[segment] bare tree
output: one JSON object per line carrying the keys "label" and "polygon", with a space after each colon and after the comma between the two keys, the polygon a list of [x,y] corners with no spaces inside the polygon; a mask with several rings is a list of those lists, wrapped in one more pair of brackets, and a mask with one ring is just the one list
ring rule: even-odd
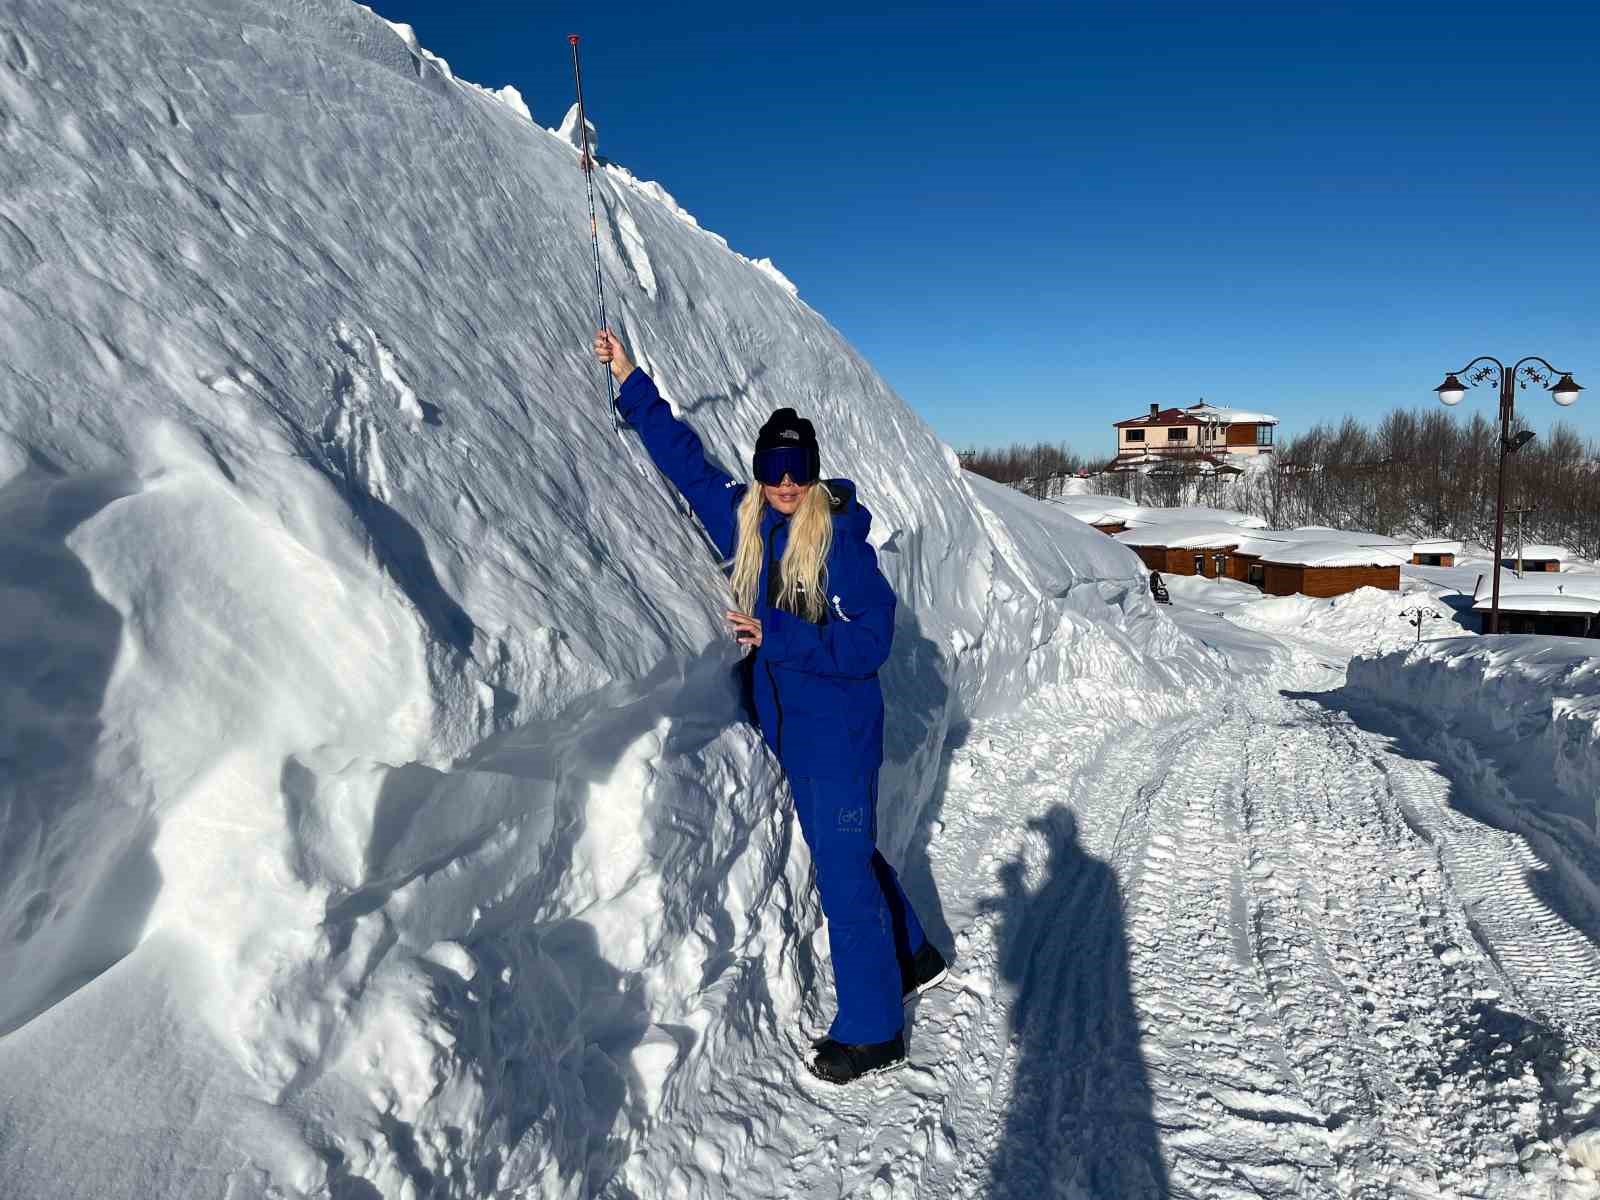
{"label": "bare tree", "polygon": [[[1312,524],[1359,528],[1400,537],[1446,537],[1488,544],[1492,541],[1500,448],[1497,424],[1480,411],[1461,421],[1444,412],[1397,410],[1386,415],[1372,431],[1353,418],[1345,418],[1336,428],[1318,423],[1284,444],[1269,465],[1252,474],[1233,491],[1233,505],[1259,515],[1278,528]],[[1569,426],[1558,422],[1546,437],[1535,439],[1508,463],[1508,504],[1538,509],[1523,521],[1529,540],[1556,541],[1583,557],[1600,557],[1600,442],[1586,442]]]}

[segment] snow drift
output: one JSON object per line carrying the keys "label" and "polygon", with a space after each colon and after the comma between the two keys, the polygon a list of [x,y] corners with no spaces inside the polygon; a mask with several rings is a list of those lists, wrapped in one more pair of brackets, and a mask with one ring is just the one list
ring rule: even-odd
{"label": "snow drift", "polygon": [[1517,794],[1582,820],[1592,831],[1600,827],[1600,647],[1591,639],[1501,635],[1493,638],[1454,638],[1425,643],[1410,650],[1351,661],[1346,688],[1354,695],[1408,711],[1417,717],[1428,734],[1448,737],[1472,747],[1476,755],[1493,763]]}
{"label": "snow drift", "polygon": [[[12,1197],[588,1195],[617,1173],[651,1122],[699,1103],[827,994],[825,946],[778,776],[739,712],[720,570],[632,439],[613,430],[591,352],[590,255],[582,175],[570,142],[531,123],[519,97],[461,83],[408,33],[343,0],[110,3],[12,0],[0,18],[0,596],[0,1137],[0,1172]],[[1185,703],[1176,685],[1215,682],[1217,663],[1153,608],[1135,557],[1062,514],[964,478],[952,454],[768,262],[750,262],[685,216],[661,189],[610,166],[595,178],[614,325],[721,461],[736,469],[770,409],[793,403],[822,431],[826,471],[856,480],[901,607],[891,664],[882,843],[891,858],[913,852],[953,727],[1060,682],[1083,704],[1134,717]]]}

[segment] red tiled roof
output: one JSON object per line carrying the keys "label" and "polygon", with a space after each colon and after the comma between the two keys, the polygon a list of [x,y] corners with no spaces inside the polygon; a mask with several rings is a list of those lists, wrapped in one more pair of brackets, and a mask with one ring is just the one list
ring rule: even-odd
{"label": "red tiled roof", "polygon": [[1133,426],[1197,426],[1203,424],[1199,419],[1177,408],[1169,408],[1152,415],[1121,421],[1114,424],[1114,428]]}

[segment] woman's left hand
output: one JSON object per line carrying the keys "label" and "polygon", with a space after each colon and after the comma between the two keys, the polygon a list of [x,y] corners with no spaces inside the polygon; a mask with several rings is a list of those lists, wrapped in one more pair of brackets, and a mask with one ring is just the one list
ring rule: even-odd
{"label": "woman's left hand", "polygon": [[732,627],[735,639],[742,646],[759,646],[762,641],[762,626],[760,620],[749,615],[735,610],[727,610],[724,615]]}

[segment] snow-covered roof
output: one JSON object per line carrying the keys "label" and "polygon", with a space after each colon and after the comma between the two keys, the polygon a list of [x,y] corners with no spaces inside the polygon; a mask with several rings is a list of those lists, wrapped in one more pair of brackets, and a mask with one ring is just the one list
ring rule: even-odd
{"label": "snow-covered roof", "polygon": [[1229,424],[1277,424],[1279,419],[1271,414],[1223,407],[1201,403],[1189,407],[1185,411],[1198,417],[1205,421]]}
{"label": "snow-covered roof", "polygon": [[1356,545],[1386,547],[1405,550],[1409,554],[1413,543],[1402,542],[1396,538],[1360,530],[1347,530],[1324,526],[1301,526],[1289,531],[1289,536],[1296,536],[1303,541],[1328,541]]}
{"label": "snow-covered roof", "polygon": [[1139,527],[1194,522],[1209,522],[1251,529],[1262,528],[1266,525],[1264,519],[1241,511],[1199,506],[1179,506],[1170,508],[1152,507],[1131,507],[1126,510],[1126,518],[1130,524]]}
{"label": "snow-covered roof", "polygon": [[[1380,535],[1321,527],[1301,527],[1293,530],[1251,529],[1236,547],[1236,554],[1260,557],[1262,561],[1290,565],[1357,565],[1369,559],[1373,565],[1385,566],[1409,563],[1412,551],[1411,546]],[[1341,548],[1352,562],[1340,563],[1325,561],[1309,564],[1303,562],[1308,547],[1321,547],[1316,553],[1320,560],[1327,560],[1333,547]]]}
{"label": "snow-covered roof", "polygon": [[[1508,593],[1502,591],[1498,607],[1503,611],[1526,613],[1563,613],[1600,614],[1600,598],[1567,593],[1536,592],[1520,593]],[[1494,607],[1492,593],[1474,602],[1474,611],[1488,611]]]}
{"label": "snow-covered roof", "polygon": [[[1526,544],[1522,547],[1520,557],[1524,560],[1563,560],[1571,556],[1567,547],[1551,544],[1536,544]],[[1503,558],[1509,560],[1517,558],[1518,554],[1514,545],[1503,546]]]}
{"label": "snow-covered roof", "polygon": [[1174,549],[1233,548],[1246,534],[1239,526],[1215,521],[1181,521],[1140,526],[1115,535],[1117,540],[1130,547],[1150,547],[1161,546]]}
{"label": "snow-covered roof", "polygon": [[[1502,571],[1501,596],[1540,594],[1577,595],[1600,600],[1600,575],[1561,572],[1556,576],[1543,572],[1535,572],[1520,578],[1514,574]],[[1478,595],[1492,595],[1492,586],[1486,572],[1481,578]]]}
{"label": "snow-covered roof", "polygon": [[1457,540],[1441,539],[1429,539],[1412,542],[1411,547],[1413,554],[1450,554],[1459,555],[1463,553],[1463,543]]}
{"label": "snow-covered roof", "polygon": [[1339,540],[1315,540],[1287,544],[1262,556],[1263,563],[1317,567],[1398,566],[1400,560],[1389,547],[1370,547]]}
{"label": "snow-covered roof", "polygon": [[1130,517],[1144,511],[1140,506],[1121,498],[1086,494],[1073,494],[1055,498],[1052,502],[1062,507],[1075,518],[1090,524],[1096,524],[1127,521]]}
{"label": "snow-covered roof", "polygon": [[1265,530],[1253,530],[1236,546],[1236,554],[1245,555],[1262,556],[1296,543],[1300,540],[1285,535],[1283,531]]}

